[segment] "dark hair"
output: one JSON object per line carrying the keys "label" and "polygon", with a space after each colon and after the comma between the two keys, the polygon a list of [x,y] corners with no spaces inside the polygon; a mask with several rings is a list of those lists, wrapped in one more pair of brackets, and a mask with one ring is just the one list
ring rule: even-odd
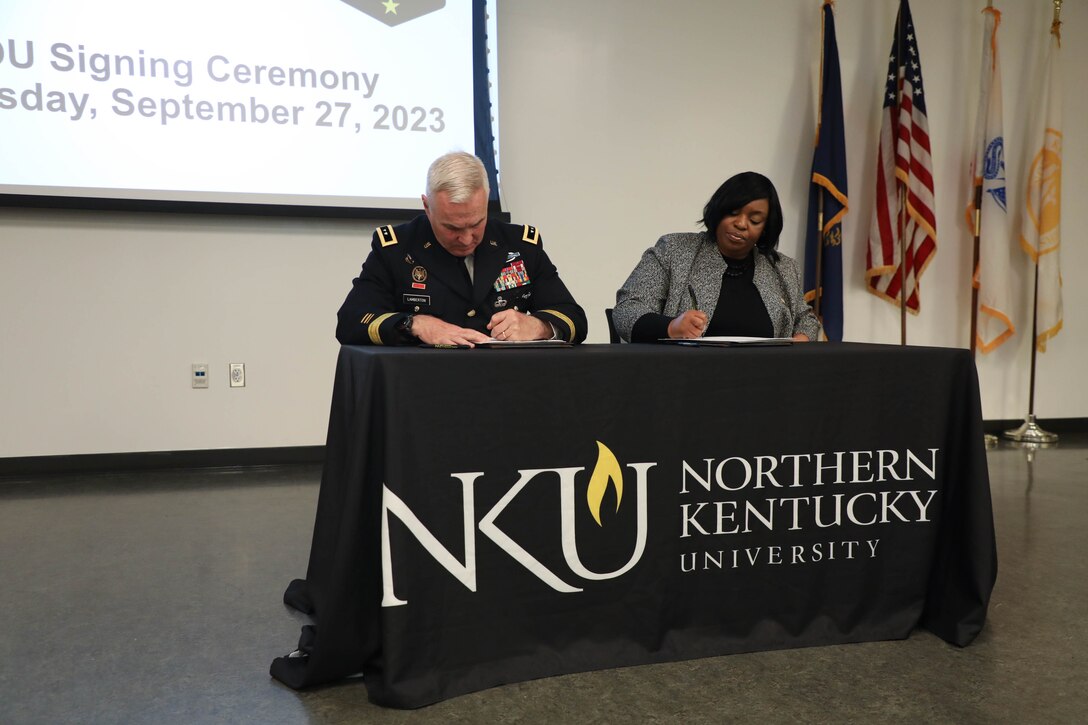
{"label": "dark hair", "polygon": [[723,218],[738,211],[751,201],[759,199],[767,199],[769,203],[769,212],[763,232],[756,246],[759,252],[767,256],[774,262],[779,261],[776,249],[783,226],[783,217],[780,203],[774,184],[764,175],[752,171],[736,174],[725,181],[713,194],[704,208],[701,222],[706,228],[712,240],[716,240],[716,231]]}

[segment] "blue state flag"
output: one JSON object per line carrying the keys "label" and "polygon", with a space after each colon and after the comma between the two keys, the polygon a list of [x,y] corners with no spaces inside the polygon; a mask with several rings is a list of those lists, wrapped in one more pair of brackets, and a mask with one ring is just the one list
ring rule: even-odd
{"label": "blue state flag", "polygon": [[828,340],[841,341],[843,336],[842,265],[842,219],[848,211],[847,171],[840,67],[831,0],[825,0],[823,7],[823,37],[820,106],[810,184],[805,251],[805,297],[819,317]]}

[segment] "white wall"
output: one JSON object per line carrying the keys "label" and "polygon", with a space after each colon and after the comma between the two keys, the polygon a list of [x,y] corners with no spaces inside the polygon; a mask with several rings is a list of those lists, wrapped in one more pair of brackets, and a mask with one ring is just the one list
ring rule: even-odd
{"label": "white wall", "polygon": [[[316,445],[324,442],[335,356],[334,315],[363,259],[375,222],[0,209],[0,457],[188,449]],[[711,191],[727,176],[745,169],[761,170],[776,181],[788,216],[781,250],[800,258],[815,113],[820,21],[820,0],[688,0],[672,3],[507,0],[499,6],[502,172],[504,200],[515,221],[537,224],[553,259],[591,319],[590,343],[607,341],[603,311],[645,248],[664,232],[692,230]],[[910,344],[966,347],[969,329],[970,238],[962,221],[967,195],[967,148],[973,129],[982,32],[981,1],[913,0],[925,76],[938,196],[938,252],[922,280],[922,313],[909,319]],[[844,223],[847,340],[898,343],[899,310],[865,292],[863,275],[881,91],[897,4],[894,0],[837,0],[837,25],[846,109],[851,210]],[[1076,383],[1086,325],[1079,271],[1084,268],[1088,160],[1085,85],[1077,69],[1088,66],[1088,7],[1068,1],[1063,9],[1065,114],[1063,246],[1065,328],[1040,358],[1035,412],[1042,418],[1088,417],[1088,393]],[[1005,18],[1001,28],[1009,178],[1020,178],[1027,159],[1022,140],[1047,40],[1051,5],[1043,0],[997,0]],[[985,418],[1019,418],[1027,411],[1029,346],[1026,334],[979,361]],[[188,367],[195,361],[212,365],[210,390],[191,390]],[[227,387],[227,363],[246,362],[247,388]],[[1029,329],[1028,296],[1021,294],[1021,329]],[[1019,287],[1025,290],[1028,268],[1018,253]],[[1019,210],[1022,191],[1010,187],[1010,208]]]}

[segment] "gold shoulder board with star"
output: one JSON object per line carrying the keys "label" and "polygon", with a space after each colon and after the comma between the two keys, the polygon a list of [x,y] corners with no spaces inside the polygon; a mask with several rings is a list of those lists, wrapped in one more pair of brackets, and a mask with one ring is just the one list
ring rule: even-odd
{"label": "gold shoulder board with star", "polygon": [[539,233],[535,226],[529,225],[524,225],[522,240],[532,244],[537,244],[539,240]]}
{"label": "gold shoulder board with star", "polygon": [[385,247],[397,244],[397,239],[392,225],[384,225],[376,229],[381,242],[382,247]]}

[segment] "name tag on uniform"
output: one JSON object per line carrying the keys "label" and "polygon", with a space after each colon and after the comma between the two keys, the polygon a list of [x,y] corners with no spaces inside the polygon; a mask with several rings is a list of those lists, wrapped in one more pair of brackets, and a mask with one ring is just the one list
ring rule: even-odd
{"label": "name tag on uniform", "polygon": [[518,260],[502,269],[497,278],[493,288],[497,291],[501,291],[529,284],[530,282],[523,260]]}
{"label": "name tag on uniform", "polygon": [[430,295],[404,294],[402,295],[403,304],[410,305],[425,305],[429,306],[431,303],[431,299]]}

